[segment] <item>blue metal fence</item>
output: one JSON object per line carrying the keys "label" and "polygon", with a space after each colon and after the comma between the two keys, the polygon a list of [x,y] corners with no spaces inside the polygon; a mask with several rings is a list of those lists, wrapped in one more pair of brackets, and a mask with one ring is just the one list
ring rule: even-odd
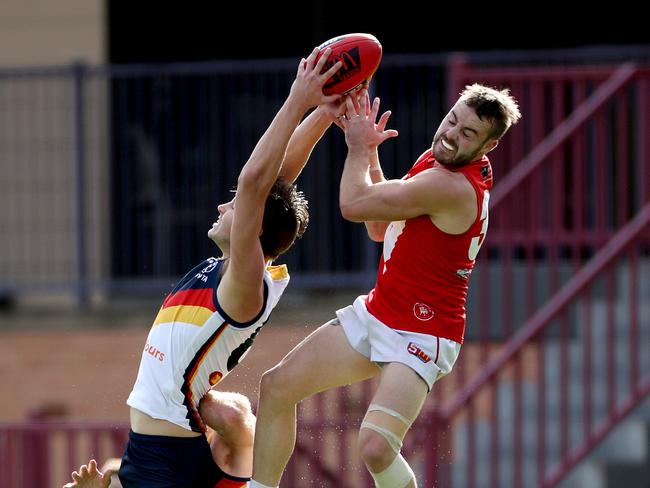
{"label": "blue metal fence", "polygon": [[[153,66],[116,66],[96,67],[77,65],[47,69],[0,71],[0,116],[5,122],[0,130],[4,208],[10,211],[3,218],[4,245],[0,243],[0,288],[14,292],[75,291],[81,305],[93,291],[167,290],[170,284],[195,262],[217,251],[205,235],[216,216],[216,205],[228,199],[240,169],[287,94],[295,72],[293,59],[255,62],[222,62]],[[306,287],[369,285],[374,277],[379,248],[366,239],[363,227],[343,221],[338,210],[338,184],[345,155],[344,135],[334,126],[315,150],[310,163],[298,182],[310,200],[311,218],[309,233],[281,260],[288,263],[297,282]],[[401,128],[401,138],[381,148],[386,174],[400,177],[428,144],[444,100],[442,57],[421,57],[416,65],[403,66],[389,59],[373,82],[373,89],[382,95],[384,105],[395,113],[392,125]]]}
{"label": "blue metal fence", "polygon": [[[74,65],[49,68],[0,70],[0,208],[0,293],[74,293],[81,305],[94,292],[165,291],[191,264],[217,251],[205,235],[216,214],[216,205],[229,198],[228,192],[236,183],[236,175],[287,93],[295,71],[295,59],[136,66],[96,66]],[[335,126],[322,140],[298,182],[311,202],[310,230],[283,259],[291,268],[295,284],[304,287],[369,286],[373,281],[380,248],[366,238],[363,226],[344,222],[337,207],[338,184],[345,155],[345,142]],[[447,106],[447,55],[404,55],[384,57],[371,89],[382,98],[382,107],[393,111],[391,126],[400,130],[400,136],[379,148],[384,170],[389,177],[400,177],[427,146]],[[502,67],[526,63],[543,65],[650,58],[648,45],[631,48],[528,53],[469,53],[469,62]]]}

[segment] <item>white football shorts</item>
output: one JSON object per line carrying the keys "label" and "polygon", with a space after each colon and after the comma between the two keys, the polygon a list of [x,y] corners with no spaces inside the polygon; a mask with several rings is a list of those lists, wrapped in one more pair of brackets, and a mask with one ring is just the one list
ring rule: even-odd
{"label": "white football shorts", "polygon": [[336,315],[352,347],[357,351],[380,365],[387,363],[396,362],[404,364],[414,370],[426,383],[430,391],[435,382],[450,372],[460,352],[461,344],[451,340],[430,335],[392,329],[378,320],[368,312],[365,303],[366,297],[362,295],[357,298],[353,304],[337,311]]}

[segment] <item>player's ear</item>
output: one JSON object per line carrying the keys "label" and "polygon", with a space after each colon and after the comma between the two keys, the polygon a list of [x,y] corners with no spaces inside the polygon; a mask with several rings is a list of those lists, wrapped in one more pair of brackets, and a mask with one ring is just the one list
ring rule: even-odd
{"label": "player's ear", "polygon": [[498,145],[499,140],[497,139],[490,139],[483,145],[482,150],[483,154],[486,154],[496,148]]}

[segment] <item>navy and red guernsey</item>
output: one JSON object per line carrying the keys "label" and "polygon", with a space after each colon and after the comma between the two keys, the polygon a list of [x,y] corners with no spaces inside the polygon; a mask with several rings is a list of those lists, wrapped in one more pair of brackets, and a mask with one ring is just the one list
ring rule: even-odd
{"label": "navy and red guernsey", "polygon": [[221,277],[222,259],[209,258],[192,269],[177,285],[164,301],[150,331],[144,348],[136,382],[126,403],[154,418],[169,421],[186,429],[201,432],[203,427],[198,411],[199,401],[208,390],[224,378],[247,354],[258,332],[267,320],[289,282],[289,275],[285,265],[267,267],[264,276],[264,304],[258,316],[246,323],[235,322],[221,307],[216,296]]}
{"label": "navy and red guernsey", "polygon": [[[375,288],[369,292],[366,301],[367,310],[381,322],[394,329],[432,335],[452,340],[459,343],[463,343],[466,320],[466,300],[470,275],[474,266],[476,256],[487,232],[489,193],[493,183],[491,165],[486,156],[481,159],[455,169],[444,166],[447,170],[463,173],[476,192],[477,206],[477,217],[469,229],[461,234],[449,234],[436,227],[428,214],[403,221],[392,222],[387,228]],[[427,169],[441,167],[430,151],[422,154],[404,178],[410,178]]]}

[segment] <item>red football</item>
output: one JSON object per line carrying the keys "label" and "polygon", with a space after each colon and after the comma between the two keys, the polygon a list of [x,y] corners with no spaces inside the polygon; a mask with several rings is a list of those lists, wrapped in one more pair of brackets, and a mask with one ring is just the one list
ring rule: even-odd
{"label": "red football", "polygon": [[344,63],[340,69],[324,86],[323,93],[327,95],[334,94],[345,94],[353,90],[372,77],[380,63],[382,55],[382,47],[377,38],[370,34],[357,33],[338,36],[325,42],[319,46],[320,52],[317,59],[321,56],[326,48],[331,48],[331,53],[322,71],[329,69],[337,61]]}

